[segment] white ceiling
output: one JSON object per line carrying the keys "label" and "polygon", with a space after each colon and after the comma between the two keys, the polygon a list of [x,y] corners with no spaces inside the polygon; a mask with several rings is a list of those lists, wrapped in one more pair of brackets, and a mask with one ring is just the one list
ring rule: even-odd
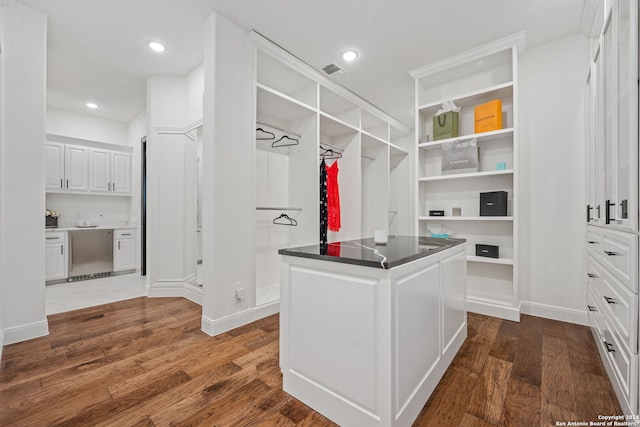
{"label": "white ceiling", "polygon": [[[568,35],[579,33],[585,3],[593,9],[592,0],[268,0],[18,0],[48,14],[47,104],[54,107],[129,122],[146,108],[146,78],[152,75],[185,76],[203,61],[203,22],[216,11],[245,29],[255,30],[317,69],[332,62],[345,67],[345,74],[333,74],[333,79],[406,124],[412,127],[413,81],[408,74],[409,70],[525,29],[528,48]],[[355,63],[345,64],[338,55],[349,46],[360,51],[360,58]],[[166,43],[167,51],[159,56],[145,46],[150,39]],[[91,113],[83,104],[91,99],[102,107]]]}

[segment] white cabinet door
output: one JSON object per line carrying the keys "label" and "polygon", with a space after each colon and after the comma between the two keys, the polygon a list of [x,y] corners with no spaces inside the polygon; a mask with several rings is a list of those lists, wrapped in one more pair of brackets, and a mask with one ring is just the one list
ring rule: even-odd
{"label": "white cabinet door", "polygon": [[111,152],[107,150],[91,149],[90,154],[90,190],[94,192],[107,192],[111,190],[110,178]]}
{"label": "white cabinet door", "polygon": [[135,230],[114,230],[114,248],[113,255],[114,271],[119,271],[134,270],[136,267],[136,247]]}
{"label": "white cabinet door", "polygon": [[64,144],[46,142],[45,147],[45,182],[47,190],[60,190],[64,188],[64,163],[65,157]]}
{"label": "white cabinet door", "polygon": [[89,188],[89,150],[87,147],[67,145],[65,147],[65,189],[73,191],[87,191]]}
{"label": "white cabinet door", "polygon": [[118,193],[131,193],[131,155],[128,153],[116,152],[112,152],[111,159],[111,191]]}
{"label": "white cabinet door", "polygon": [[64,279],[67,279],[68,261],[68,257],[66,243],[66,233],[62,232],[46,232],[45,257],[45,281]]}

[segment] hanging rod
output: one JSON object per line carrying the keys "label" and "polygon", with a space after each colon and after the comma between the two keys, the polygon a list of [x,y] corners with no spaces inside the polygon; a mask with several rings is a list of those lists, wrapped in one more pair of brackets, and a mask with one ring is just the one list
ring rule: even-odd
{"label": "hanging rod", "polygon": [[271,128],[275,129],[279,131],[284,132],[302,139],[302,135],[297,134],[286,129],[281,128],[267,123],[256,120],[256,123],[262,125],[267,126]]}
{"label": "hanging rod", "polygon": [[256,207],[256,210],[267,210],[286,211],[302,211],[302,208],[294,207]]}

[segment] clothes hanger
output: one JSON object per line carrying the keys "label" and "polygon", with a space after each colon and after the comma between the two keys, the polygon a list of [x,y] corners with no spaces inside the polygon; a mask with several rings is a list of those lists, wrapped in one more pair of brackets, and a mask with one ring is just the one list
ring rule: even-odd
{"label": "clothes hanger", "polygon": [[321,146],[319,147],[325,152],[321,153],[321,157],[324,159],[335,159],[342,158],[342,154],[339,152],[332,151],[334,150],[330,148],[328,149]]}
{"label": "clothes hanger", "polygon": [[[294,218],[290,218],[287,214],[283,213],[281,215],[273,220],[273,224],[282,225],[293,226],[297,226],[297,222]],[[279,222],[277,221],[281,219],[288,222]]]}
{"label": "clothes hanger", "polygon": [[298,139],[295,139],[290,137],[284,134],[281,138],[276,141],[272,143],[272,148],[283,147],[289,146],[298,145],[299,143]]}
{"label": "clothes hanger", "polygon": [[270,137],[256,137],[256,140],[271,140],[275,139],[275,134],[269,131],[267,131],[263,129],[260,127],[259,126],[256,130],[256,132],[262,132],[262,133],[270,135]]}

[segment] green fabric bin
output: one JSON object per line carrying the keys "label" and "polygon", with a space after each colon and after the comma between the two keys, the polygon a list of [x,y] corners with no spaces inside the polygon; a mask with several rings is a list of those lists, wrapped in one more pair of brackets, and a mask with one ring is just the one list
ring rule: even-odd
{"label": "green fabric bin", "polygon": [[433,117],[433,141],[450,138],[459,137],[459,119],[458,112],[450,111]]}

